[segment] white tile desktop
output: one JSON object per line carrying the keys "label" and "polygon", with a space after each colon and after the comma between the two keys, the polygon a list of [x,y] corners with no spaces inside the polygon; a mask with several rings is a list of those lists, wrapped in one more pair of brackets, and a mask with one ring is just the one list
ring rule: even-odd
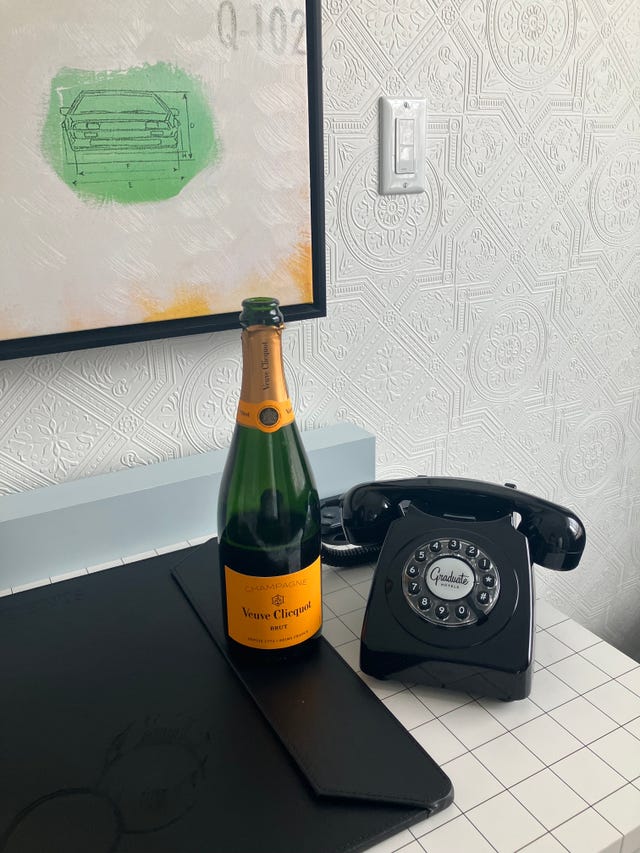
{"label": "white tile desktop", "polygon": [[348,588],[350,586],[343,575],[332,570],[323,570],[322,577],[322,586],[323,596],[326,597],[329,593]]}
{"label": "white tile desktop", "polygon": [[366,604],[366,599],[350,586],[346,586],[345,588],[339,589],[332,592],[324,593],[323,598],[325,603],[328,605],[332,612],[339,616],[361,608]]}
{"label": "white tile desktop", "polygon": [[589,690],[599,686],[610,680],[610,676],[578,654],[574,654],[549,666],[548,670],[570,687],[579,693],[584,693]]}
{"label": "white tile desktop", "polygon": [[335,618],[336,614],[330,608],[325,600],[323,603],[323,622],[331,618]]}
{"label": "white tile desktop", "polygon": [[549,711],[560,706],[574,698],[578,695],[575,690],[568,685],[548,669],[540,669],[533,677],[530,699],[544,711]]}
{"label": "white tile desktop", "polygon": [[591,805],[596,803],[625,785],[627,780],[596,754],[588,749],[582,749],[551,765],[552,772],[565,782],[574,791]]}
{"label": "white tile desktop", "polygon": [[405,691],[406,687],[403,683],[391,680],[380,680],[360,671],[359,676],[379,699],[382,700],[392,695]]}
{"label": "white tile desktop", "polygon": [[337,647],[336,650],[351,667],[354,670],[358,671],[359,667],[359,659],[360,645],[358,640],[353,640]]}
{"label": "white tile desktop", "polygon": [[522,848],[521,847],[522,853],[566,853],[566,848],[550,833],[547,834],[539,838],[535,841]]}
{"label": "white tile desktop", "polygon": [[369,578],[368,580],[360,581],[360,583],[352,583],[351,585],[353,589],[360,593],[365,601],[367,600],[369,591],[371,586],[371,582]]}
{"label": "white tile desktop", "polygon": [[466,813],[470,820],[495,849],[499,853],[510,853],[519,849],[545,833],[545,828],[513,795],[510,791],[505,791]]}
{"label": "white tile desktop", "polygon": [[400,849],[399,853],[424,853],[424,849],[418,841],[415,840],[404,846]]}
{"label": "white tile desktop", "polygon": [[548,627],[547,632],[562,642],[574,651],[578,652],[602,642],[600,638],[595,634],[574,621],[570,619]]}
{"label": "white tile desktop", "polygon": [[621,725],[640,717],[640,697],[629,690],[622,684],[615,681],[611,681],[599,687],[584,693],[585,697],[597,707]]}
{"label": "white tile desktop", "polygon": [[503,784],[471,753],[467,753],[444,764],[442,768],[452,781],[455,792],[455,800],[459,808],[465,812],[505,790]]}
{"label": "white tile desktop", "polygon": [[371,582],[374,571],[374,567],[371,563],[361,566],[356,566],[346,569],[324,569],[325,573],[328,571],[332,571],[343,578],[345,582],[352,586],[357,585],[363,582]]}
{"label": "white tile desktop", "polygon": [[543,715],[513,730],[513,734],[539,758],[548,765],[574,752],[584,746],[574,736],[548,715]]}
{"label": "white tile desktop", "polygon": [[449,807],[421,821],[412,825],[409,829],[416,839],[421,839],[424,844],[423,837],[429,833],[431,833],[443,825],[452,821],[457,817],[461,815],[461,809],[453,802]]}
{"label": "white tile desktop", "polygon": [[582,812],[554,830],[554,835],[570,853],[620,853],[622,844],[622,834],[600,815],[595,811],[590,809]]}
{"label": "white tile desktop", "polygon": [[612,677],[617,677],[634,669],[638,669],[638,662],[634,660],[609,644],[601,641],[588,649],[583,650],[582,655]]}
{"label": "white tile desktop", "polygon": [[442,722],[469,750],[477,747],[505,733],[506,729],[484,708],[477,701],[463,705],[459,708],[449,712],[441,717]]}
{"label": "white tile desktop", "polygon": [[552,605],[543,599],[537,599],[535,603],[535,621],[537,626],[542,629],[546,629],[560,623],[569,621],[566,615],[561,612]]}
{"label": "white tile desktop", "polygon": [[597,740],[617,727],[617,723],[581,696],[577,697],[550,711],[549,714],[566,729],[574,734],[584,745]]}
{"label": "white tile desktop", "polygon": [[[639,718],[628,722],[630,723],[625,724],[624,729],[636,737],[640,740],[640,718]],[[640,763],[638,766],[640,767]]]}
{"label": "white tile desktop", "polygon": [[611,767],[624,777],[628,781],[633,781],[640,778],[640,739],[625,728],[618,728],[590,744],[590,749]]}
{"label": "white tile desktop", "polygon": [[505,787],[510,787],[542,770],[544,766],[540,759],[523,744],[515,738],[511,731],[476,749],[473,753]]}
{"label": "white tile desktop", "polygon": [[357,638],[360,637],[365,609],[364,607],[342,614],[340,617],[341,621],[348,627]]}
{"label": "white tile desktop", "polygon": [[504,702],[496,699],[480,698],[478,701],[487,711],[509,730],[525,723],[532,719],[541,715],[543,710],[539,703],[535,704],[529,697],[515,702]]}
{"label": "white tile desktop", "polygon": [[433,719],[434,716],[420,700],[409,691],[405,689],[402,693],[396,694],[384,700],[385,705],[403,725],[406,729],[411,730]]}
{"label": "white tile desktop", "polygon": [[640,666],[636,666],[633,670],[626,672],[617,678],[618,681],[638,696],[640,696]]}
{"label": "white tile desktop", "polygon": [[421,685],[413,685],[409,688],[426,706],[435,715],[439,717],[472,701],[472,697],[466,693],[437,688]]}
{"label": "white tile desktop", "polygon": [[[400,850],[406,851],[408,846],[416,843],[414,838],[409,830],[404,830],[394,836],[368,848],[368,853],[395,853]],[[417,850],[420,851],[422,849],[418,846]]]}
{"label": "white tile desktop", "polygon": [[[413,737],[451,777],[455,792],[454,803],[448,808],[370,849],[368,853],[515,853],[567,853],[640,853],[640,804],[637,815],[628,817],[625,810],[640,802],[640,665],[620,653],[546,602],[537,600],[536,664],[530,698],[515,702],[502,702],[469,694],[393,680],[379,680],[359,672],[360,677],[408,729]],[[357,671],[359,667],[359,633],[371,576],[351,578],[348,570],[340,570],[325,588],[325,600],[341,612],[339,621],[348,631],[337,628],[335,619],[328,619],[327,637]]]}
{"label": "white tile desktop", "polygon": [[337,617],[323,620],[323,636],[335,647],[339,646],[344,643],[357,639],[356,635],[350,629],[341,619]]}
{"label": "white tile desktop", "polygon": [[532,814],[549,830],[553,829],[584,810],[587,806],[586,802],[550,769],[547,768],[512,787],[511,792],[526,809]]}
{"label": "white tile desktop", "polygon": [[468,750],[437,718],[411,730],[411,734],[436,762],[441,765],[461,755],[465,754]]}
{"label": "white tile desktop", "polygon": [[636,853],[640,846],[640,790],[632,785],[627,785],[594,806],[597,812],[623,834],[623,841],[620,853]]}
{"label": "white tile desktop", "polygon": [[534,648],[535,660],[543,666],[547,666],[570,656],[573,654],[573,650],[544,629],[536,633]]}
{"label": "white tile desktop", "polygon": [[428,853],[452,853],[452,851],[474,851],[474,853],[495,853],[494,849],[487,840],[465,815],[461,815],[452,821],[445,824],[426,836],[420,839],[422,850]]}

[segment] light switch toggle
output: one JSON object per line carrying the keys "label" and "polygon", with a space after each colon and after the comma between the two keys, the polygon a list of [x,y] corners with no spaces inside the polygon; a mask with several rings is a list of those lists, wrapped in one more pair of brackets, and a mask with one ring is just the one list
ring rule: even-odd
{"label": "light switch toggle", "polygon": [[395,137],[395,172],[398,174],[413,174],[415,171],[415,121],[412,119],[395,119],[396,132]]}
{"label": "light switch toggle", "polygon": [[381,97],[379,102],[380,132],[379,189],[380,194],[405,193],[416,193],[425,191],[426,114],[426,99],[421,99]]}

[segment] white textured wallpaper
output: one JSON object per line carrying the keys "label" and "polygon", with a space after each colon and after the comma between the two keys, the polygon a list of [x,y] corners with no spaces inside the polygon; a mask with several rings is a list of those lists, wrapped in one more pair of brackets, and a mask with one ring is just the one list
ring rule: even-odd
{"label": "white textured wallpaper", "polygon": [[[291,325],[286,332],[285,353],[291,390],[301,427],[313,428],[348,419],[377,434],[378,477],[444,473],[511,483],[574,509],[587,525],[588,546],[580,568],[564,576],[540,569],[538,577],[548,599],[628,653],[640,658],[640,5],[636,0],[445,0],[323,0],[328,318]],[[240,380],[239,333],[215,334],[0,363],[0,491],[4,494],[225,446],[230,436]],[[427,98],[427,192],[420,195],[377,196],[377,100],[381,94]]]}

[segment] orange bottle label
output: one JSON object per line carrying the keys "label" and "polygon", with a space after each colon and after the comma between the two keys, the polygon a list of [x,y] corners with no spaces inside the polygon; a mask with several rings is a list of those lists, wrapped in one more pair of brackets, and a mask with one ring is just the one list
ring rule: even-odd
{"label": "orange bottle label", "polygon": [[289,399],[283,401],[263,400],[258,403],[252,403],[246,402],[241,399],[238,404],[237,421],[241,425],[258,429],[264,432],[273,433],[294,420],[293,408]]}
{"label": "orange bottle label", "polygon": [[319,557],[312,564],[293,574],[265,577],[251,576],[237,572],[225,565],[226,599],[228,631],[230,637],[242,645],[258,649],[275,650],[299,644],[310,638],[320,629],[322,622],[321,577],[321,562]]}

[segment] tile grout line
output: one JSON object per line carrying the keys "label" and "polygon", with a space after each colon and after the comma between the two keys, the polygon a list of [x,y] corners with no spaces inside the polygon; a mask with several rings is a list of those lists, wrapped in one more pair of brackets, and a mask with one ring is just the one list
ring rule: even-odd
{"label": "tile grout line", "polygon": [[[584,656],[583,652],[593,648],[597,645],[602,644],[619,651],[619,650],[602,640],[596,644],[585,649],[574,652],[585,661],[593,666],[605,674],[615,679],[620,677],[639,668],[640,668],[640,664],[634,661],[635,665],[613,677],[610,672],[607,672],[603,667]],[[621,651],[620,654],[624,654]],[[630,657],[629,660],[633,660]]]}
{"label": "tile grout line", "polygon": [[[524,809],[543,830],[541,834],[530,840],[524,845],[524,848],[538,840],[548,833],[549,831],[535,815],[522,803],[518,799],[512,792],[505,788],[505,791],[501,792],[486,800],[484,804],[507,792],[512,797],[514,801]],[[485,836],[469,816],[469,819],[472,824],[483,837]],[[522,847],[517,849],[523,850]]]}
{"label": "tile grout line", "polygon": [[[625,723],[620,723],[603,709],[598,706],[589,698],[589,693],[613,683],[617,684],[634,697],[640,700],[640,696],[618,681],[619,676],[612,676],[601,670],[604,674],[608,676],[608,679],[595,687],[590,688],[584,692],[579,692],[558,675],[551,673],[566,686],[575,691],[579,696],[574,698],[582,697],[586,701],[594,708],[603,714],[619,727],[627,724]],[[640,717],[640,713],[636,717],[632,717],[628,722],[632,722]],[[562,703],[559,707],[568,703]],[[556,710],[556,708],[552,708],[551,710]]]}
{"label": "tile grout line", "polygon": [[[461,818],[465,819],[481,837],[482,837],[495,853],[500,853],[498,849],[484,834],[469,817],[466,813],[460,810],[460,814],[454,816],[451,820],[455,820]],[[428,853],[428,848],[422,844],[422,839],[426,839],[432,832],[436,832],[440,827],[428,832],[416,839],[424,851]],[[395,853],[401,853],[402,848],[398,851],[393,852]],[[451,823],[451,821],[447,821],[443,826],[447,823]]]}
{"label": "tile grout line", "polygon": [[[623,781],[623,783],[591,804],[584,799],[584,796],[574,789],[572,785],[561,777],[554,769],[554,765],[549,765],[547,768],[576,795],[585,802],[587,802],[587,806],[595,810],[595,805],[602,802],[615,793],[628,785],[632,783],[625,779],[620,772],[615,770],[615,768],[610,768],[620,776]],[[592,753],[597,758],[601,758],[596,753]],[[556,764],[565,759],[559,759],[559,761],[553,764]]]}
{"label": "tile grout line", "polygon": [[[587,809],[583,810],[560,824],[549,832],[552,834],[558,829],[567,824],[572,820],[590,810],[592,811],[608,824],[614,831],[620,835],[618,849],[613,853],[622,853],[622,849],[625,839],[622,831],[613,824],[592,806]],[[554,838],[560,843],[562,843],[558,840],[554,834]],[[621,788],[616,790],[622,790]]]}

